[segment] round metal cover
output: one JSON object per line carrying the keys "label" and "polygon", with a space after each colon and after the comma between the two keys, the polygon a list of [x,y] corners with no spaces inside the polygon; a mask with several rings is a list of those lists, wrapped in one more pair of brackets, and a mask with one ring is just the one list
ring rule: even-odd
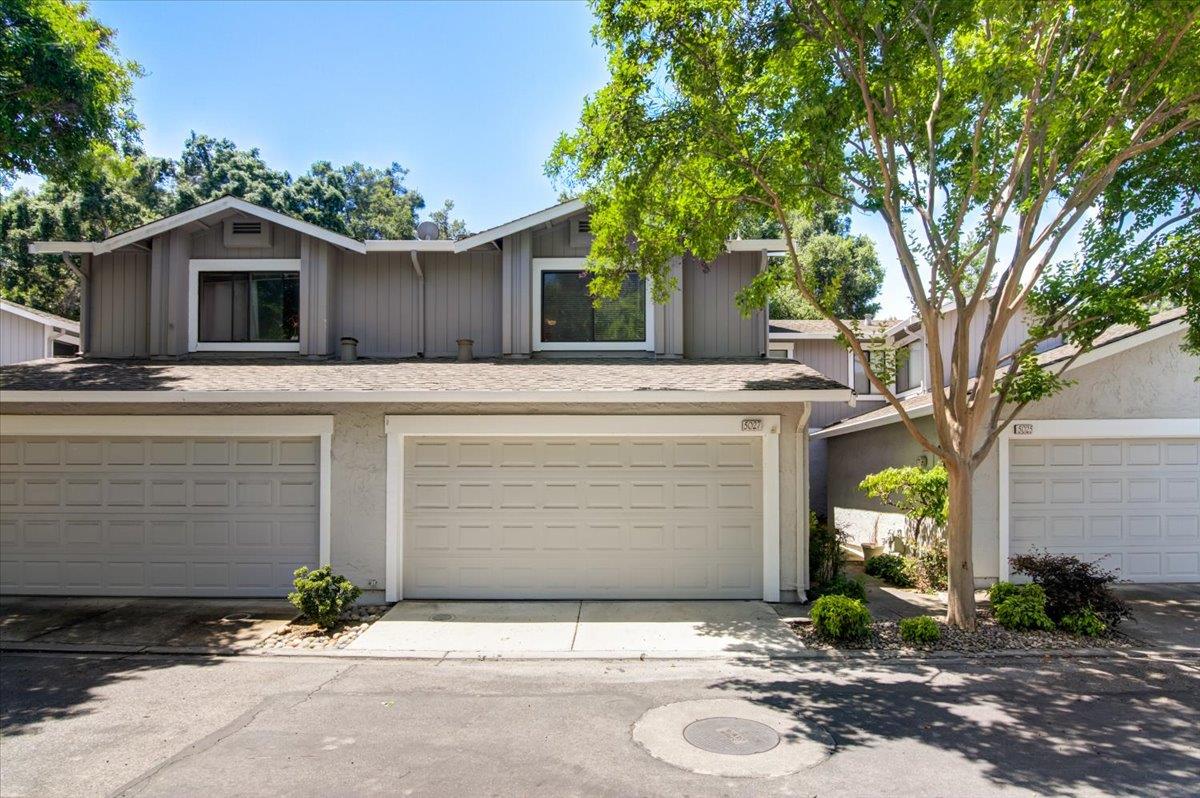
{"label": "round metal cover", "polygon": [[222,617],[221,620],[224,622],[239,622],[251,620],[251,614],[247,612],[235,612]]}
{"label": "round metal cover", "polygon": [[760,722],[734,717],[713,717],[695,721],[686,726],[683,731],[683,738],[693,746],[712,753],[732,755],[749,755],[767,752],[779,745],[780,736],[774,729]]}
{"label": "round metal cover", "polygon": [[452,620],[454,616],[449,613],[437,613],[430,616],[430,620],[437,622],[444,621],[448,621]]}

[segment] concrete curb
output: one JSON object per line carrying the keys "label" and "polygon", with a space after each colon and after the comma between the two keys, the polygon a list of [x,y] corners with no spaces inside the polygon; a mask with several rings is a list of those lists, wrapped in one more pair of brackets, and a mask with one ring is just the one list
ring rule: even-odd
{"label": "concrete curb", "polygon": [[439,661],[634,661],[700,660],[740,662],[802,661],[815,662],[872,662],[1006,660],[1052,657],[1068,659],[1183,660],[1200,659],[1200,647],[1183,649],[1126,648],[1030,649],[1012,649],[969,653],[953,651],[842,651],[822,649],[802,649],[781,653],[685,651],[650,652],[603,651],[499,652],[469,651],[385,651],[338,649],[315,650],[293,649],[212,649],[192,647],[94,645],[78,645],[58,643],[40,643],[0,642],[0,652],[17,653],[235,657],[244,656],[269,658],[336,659]]}

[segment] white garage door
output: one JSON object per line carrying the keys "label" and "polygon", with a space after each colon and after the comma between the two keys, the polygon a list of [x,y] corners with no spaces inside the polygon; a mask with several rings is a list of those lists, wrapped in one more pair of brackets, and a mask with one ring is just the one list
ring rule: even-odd
{"label": "white garage door", "polygon": [[762,509],[761,442],[759,438],[429,438],[407,438],[405,451],[403,589],[405,598],[762,598]]}
{"label": "white garage door", "polygon": [[10,593],[76,595],[199,596],[280,596],[291,588],[292,571],[300,565],[315,566],[318,556],[318,439],[209,438],[118,437],[8,437],[0,441],[0,590]]}
{"label": "white garage door", "polygon": [[1136,439],[1118,440],[1078,440],[1012,441],[1009,478],[1011,551],[1018,554],[1036,548],[1101,560],[1102,567],[1119,572],[1121,579],[1140,582],[1200,582],[1200,441],[1193,439]]}

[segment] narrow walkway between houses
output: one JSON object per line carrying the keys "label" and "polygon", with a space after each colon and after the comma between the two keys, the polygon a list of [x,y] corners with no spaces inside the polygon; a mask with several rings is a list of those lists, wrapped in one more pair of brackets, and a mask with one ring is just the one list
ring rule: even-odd
{"label": "narrow walkway between houses", "polygon": [[347,650],[429,655],[439,653],[474,653],[481,656],[572,652],[579,655],[694,655],[745,654],[778,655],[795,651],[799,642],[772,607],[757,601],[418,601],[402,601],[349,645]]}

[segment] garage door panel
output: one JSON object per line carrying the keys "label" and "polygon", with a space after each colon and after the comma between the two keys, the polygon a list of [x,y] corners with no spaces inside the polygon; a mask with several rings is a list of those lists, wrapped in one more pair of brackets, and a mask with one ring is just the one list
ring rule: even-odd
{"label": "garage door panel", "polygon": [[[1200,581],[1200,469],[1194,456],[1200,449],[1197,441],[1140,439],[1119,441],[1014,441],[1010,447],[1009,516],[1010,550],[1016,554],[1039,548],[1099,561],[1104,568],[1118,571],[1121,578],[1137,581]],[[1082,452],[1082,466],[1077,461],[1076,452]]]}
{"label": "garage door panel", "polygon": [[208,596],[229,595],[283,595],[289,588],[295,567],[316,564],[318,548],[316,440],[229,438],[48,438],[4,439],[5,522],[0,551],[0,591],[68,594]]}
{"label": "garage door panel", "polygon": [[578,597],[743,598],[761,596],[762,553],[760,448],[757,439],[685,440],[650,438],[414,439],[406,444],[404,576],[405,596],[416,598],[574,598]]}

